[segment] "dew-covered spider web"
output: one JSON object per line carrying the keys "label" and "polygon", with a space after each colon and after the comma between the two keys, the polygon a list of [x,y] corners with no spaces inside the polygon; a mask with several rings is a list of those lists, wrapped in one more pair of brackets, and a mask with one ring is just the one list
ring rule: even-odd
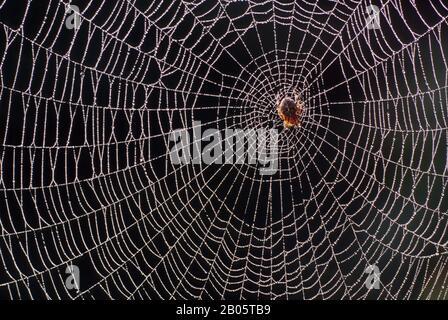
{"label": "dew-covered spider web", "polygon": [[[8,299],[96,299],[100,298],[227,299],[448,299],[448,166],[447,162],[448,126],[448,6],[445,1],[310,1],[124,0],[114,1],[8,0],[0,2],[0,297]],[[191,129],[200,120],[204,128],[279,129],[278,171],[273,175],[261,175],[256,164],[173,164],[169,159],[170,133],[179,128]],[[297,88],[305,104],[300,128],[284,129],[275,109],[275,96],[289,94]],[[67,285],[67,277],[78,275],[78,289]],[[379,272],[372,286],[372,269]]]}

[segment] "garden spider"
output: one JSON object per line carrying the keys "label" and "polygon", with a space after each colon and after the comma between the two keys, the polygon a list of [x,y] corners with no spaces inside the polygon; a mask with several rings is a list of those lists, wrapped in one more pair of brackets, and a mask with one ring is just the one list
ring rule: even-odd
{"label": "garden spider", "polygon": [[298,93],[296,89],[293,91],[294,99],[290,97],[286,96],[281,100],[279,94],[276,95],[276,110],[279,116],[283,122],[285,128],[288,129],[294,127],[300,127],[301,123],[300,118],[304,108],[304,104],[299,93]]}

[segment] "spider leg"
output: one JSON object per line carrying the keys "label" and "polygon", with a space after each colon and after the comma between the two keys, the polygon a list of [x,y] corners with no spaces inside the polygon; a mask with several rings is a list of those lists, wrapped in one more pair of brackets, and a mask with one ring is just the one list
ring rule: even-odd
{"label": "spider leg", "polygon": [[295,102],[297,103],[301,100],[301,96],[297,88],[296,87],[293,91]]}
{"label": "spider leg", "polygon": [[297,107],[297,114],[300,115],[303,111],[304,103],[299,100],[296,105]]}
{"label": "spider leg", "polygon": [[280,93],[278,93],[275,95],[276,107],[277,107],[279,106],[281,101],[280,100]]}

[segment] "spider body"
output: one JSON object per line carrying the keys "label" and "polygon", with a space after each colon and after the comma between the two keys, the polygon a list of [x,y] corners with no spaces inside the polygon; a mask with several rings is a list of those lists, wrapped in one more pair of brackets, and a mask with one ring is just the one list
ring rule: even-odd
{"label": "spider body", "polygon": [[276,110],[280,118],[283,122],[284,127],[288,129],[294,127],[300,127],[301,125],[300,118],[303,111],[304,104],[301,100],[300,95],[294,90],[294,100],[290,97],[284,97],[281,101],[279,96],[277,96],[276,103]]}

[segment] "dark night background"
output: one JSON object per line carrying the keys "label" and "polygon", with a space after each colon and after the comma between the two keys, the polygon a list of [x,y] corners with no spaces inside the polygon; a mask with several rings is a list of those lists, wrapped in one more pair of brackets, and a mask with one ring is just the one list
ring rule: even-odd
{"label": "dark night background", "polygon": [[[83,17],[78,31],[64,28],[65,10],[64,1],[4,1],[0,8],[0,82],[0,171],[0,299],[58,298],[99,299],[109,298],[254,299],[336,299],[447,298],[447,214],[448,208],[446,159],[447,97],[447,8],[442,1],[417,1],[416,8],[408,1],[352,1],[339,4],[333,1],[295,2],[295,20],[290,17],[292,1],[277,1],[255,6],[243,1],[217,6],[217,1],[89,1],[71,1],[81,9]],[[170,131],[191,127],[194,120],[200,120],[205,128],[275,128],[280,130],[279,172],[272,176],[260,176],[257,165],[171,165],[168,155]],[[288,94],[296,86],[306,100],[301,129],[284,130],[274,108],[275,94]],[[366,4],[381,7],[388,2],[379,30],[362,30]],[[70,262],[80,267],[81,294],[66,290],[64,269]],[[378,265],[385,288],[369,291],[364,286],[368,264]],[[416,43],[411,31],[424,37]],[[419,45],[396,53],[413,42]],[[418,51],[415,61],[410,55],[412,48]],[[435,26],[438,33],[423,34]],[[337,6],[337,15],[328,15]],[[330,34],[342,30],[339,37]]]}

